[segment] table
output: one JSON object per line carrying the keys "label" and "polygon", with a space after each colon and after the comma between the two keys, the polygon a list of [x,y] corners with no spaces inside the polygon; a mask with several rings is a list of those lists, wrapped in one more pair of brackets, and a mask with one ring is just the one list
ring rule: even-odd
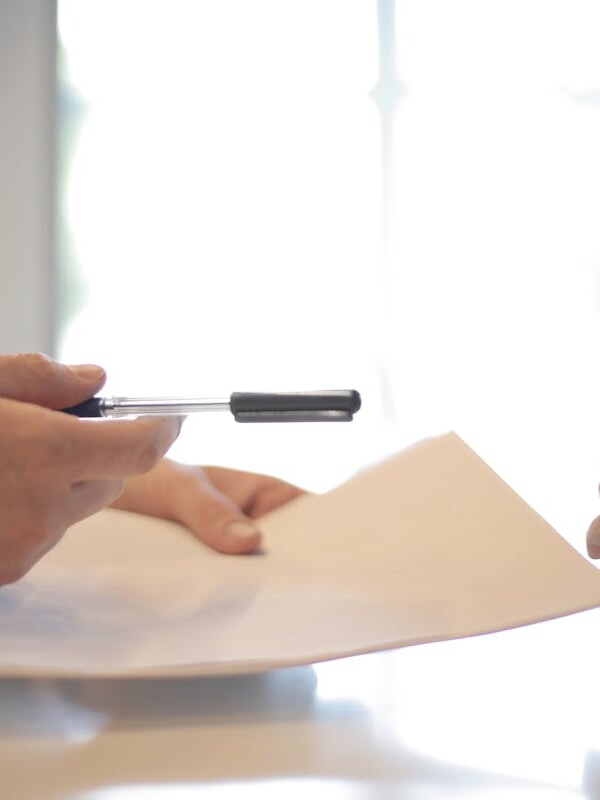
{"label": "table", "polygon": [[440,798],[491,800],[560,800],[600,797],[600,695],[597,678],[600,643],[600,610],[493,635],[427,645],[261,674],[228,677],[142,680],[53,680],[5,679],[0,682],[0,796],[16,800],[91,800],[220,798],[298,798],[436,800]]}

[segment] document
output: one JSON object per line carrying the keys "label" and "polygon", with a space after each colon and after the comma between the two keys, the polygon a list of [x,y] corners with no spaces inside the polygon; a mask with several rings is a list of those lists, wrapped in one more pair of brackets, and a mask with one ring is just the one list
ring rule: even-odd
{"label": "document", "polygon": [[600,572],[561,537],[456,435],[452,433],[423,441],[366,470],[327,494],[304,496],[265,516],[259,523],[264,533],[263,552],[249,556],[226,556],[210,550],[177,524],[116,510],[104,511],[70,529],[60,544],[18,583],[0,589],[0,674],[20,676],[137,676],[222,674],[252,672],[497,631],[586,610],[600,605]]}

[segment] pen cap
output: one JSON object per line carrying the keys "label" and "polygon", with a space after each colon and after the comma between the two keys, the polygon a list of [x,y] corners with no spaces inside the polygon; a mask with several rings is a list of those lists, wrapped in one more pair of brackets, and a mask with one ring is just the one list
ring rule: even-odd
{"label": "pen cap", "polygon": [[345,390],[333,391],[329,390],[317,392],[273,393],[254,393],[236,392],[231,395],[230,408],[236,420],[240,422],[310,421],[350,421],[361,405],[360,394],[354,390]]}

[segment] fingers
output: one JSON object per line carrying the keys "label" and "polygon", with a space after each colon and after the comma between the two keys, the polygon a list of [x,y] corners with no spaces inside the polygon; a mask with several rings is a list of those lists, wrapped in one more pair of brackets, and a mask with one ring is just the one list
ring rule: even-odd
{"label": "fingers", "polygon": [[92,365],[83,365],[71,367],[61,364],[48,356],[38,353],[0,356],[0,397],[17,400],[54,409],[64,408],[81,402],[95,394],[105,382],[106,376],[102,368]]}
{"label": "fingers", "polygon": [[113,505],[118,508],[172,520],[185,525],[198,539],[221,553],[240,554],[255,552],[261,545],[261,533],[251,518],[275,508],[302,494],[302,490],[275,478],[242,471],[215,467],[203,468],[186,465],[164,459],[147,474],[133,477],[126,481],[124,492]]}
{"label": "fingers", "polygon": [[170,492],[177,518],[191,529],[201,541],[223,553],[238,554],[254,552],[261,546],[261,532],[253,520],[303,494],[301,489],[278,479],[269,476],[218,467],[194,468],[185,468],[181,465],[171,464],[170,469],[186,470],[188,481],[180,479],[177,485],[180,491]]}
{"label": "fingers", "polygon": [[257,490],[256,494],[254,495],[252,504],[248,511],[249,516],[253,518],[259,518],[267,513],[306,493],[297,487],[287,483],[276,479],[267,479]]}
{"label": "fingers", "polygon": [[[0,585],[17,580],[52,547],[56,544],[70,525],[112,503],[122,491],[124,477],[149,471],[159,461],[179,434],[183,419],[175,417],[157,417],[132,420],[81,420],[43,406],[42,401],[54,405],[68,405],[91,395],[104,380],[80,378],[71,369],[39,357],[0,357],[0,520]],[[49,386],[53,391],[44,395]]]}
{"label": "fingers", "polygon": [[[600,558],[600,517],[596,517],[591,524],[586,535],[586,542],[588,554],[590,558],[596,559]],[[600,494],[600,485],[598,488]]]}
{"label": "fingers", "polygon": [[178,436],[183,422],[183,417],[146,417],[130,420],[80,419],[35,405],[0,398],[0,456],[11,461],[14,473],[18,468],[23,474],[21,479],[43,485],[69,485],[76,481],[121,478],[149,471],[162,457]]}
{"label": "fingers", "polygon": [[217,551],[228,554],[244,554],[254,552],[260,547],[261,533],[230,499],[223,495],[216,488],[198,487],[197,491],[189,493],[187,497],[182,500],[179,513],[182,522],[203,542]]}
{"label": "fingers", "polygon": [[139,512],[174,520],[188,527],[202,542],[223,553],[238,554],[253,552],[259,548],[261,539],[260,533],[236,502],[213,485],[202,468],[188,466],[165,459],[148,474],[128,480],[124,491],[115,506],[127,510]]}
{"label": "fingers", "polygon": [[69,418],[69,423],[73,429],[73,441],[72,452],[76,452],[79,461],[77,473],[82,480],[115,478],[139,475],[150,471],[166,453],[178,436],[183,422],[183,417],[169,416],[165,417],[144,417],[132,420],[82,420]]}
{"label": "fingers", "polygon": [[226,468],[218,467],[205,467],[204,471],[212,484],[220,491],[229,497],[253,520],[306,493],[302,489],[277,478],[270,476]]}
{"label": "fingers", "polygon": [[586,539],[587,549],[589,557],[595,559],[600,558],[600,517],[597,517],[591,524],[587,532]]}

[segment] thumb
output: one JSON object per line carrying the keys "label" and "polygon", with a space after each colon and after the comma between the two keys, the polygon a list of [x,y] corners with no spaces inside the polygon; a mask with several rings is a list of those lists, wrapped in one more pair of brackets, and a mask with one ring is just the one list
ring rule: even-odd
{"label": "thumb", "polygon": [[102,368],[94,365],[66,366],[45,355],[37,353],[0,356],[0,397],[43,406],[52,409],[59,409],[80,403],[92,396],[101,388],[107,376]]}
{"label": "thumb", "polygon": [[255,552],[259,549],[261,541],[261,533],[251,519],[244,514],[234,502],[209,483],[197,480],[178,499],[178,518],[185,525],[203,542],[219,552],[229,554],[243,554]]}

